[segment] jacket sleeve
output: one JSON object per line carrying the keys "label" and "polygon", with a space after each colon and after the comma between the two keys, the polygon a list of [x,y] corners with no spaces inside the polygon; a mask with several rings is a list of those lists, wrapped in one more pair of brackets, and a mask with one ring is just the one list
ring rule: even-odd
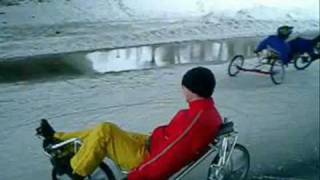
{"label": "jacket sleeve", "polygon": [[259,52],[267,48],[268,43],[269,45],[270,38],[269,37],[265,39],[260,43],[259,44],[256,49],[255,52]]}

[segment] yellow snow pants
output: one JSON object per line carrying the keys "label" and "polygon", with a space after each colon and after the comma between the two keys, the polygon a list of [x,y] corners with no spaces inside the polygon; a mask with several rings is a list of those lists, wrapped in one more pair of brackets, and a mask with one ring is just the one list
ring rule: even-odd
{"label": "yellow snow pants", "polygon": [[137,133],[129,132],[120,129],[116,124],[108,123],[103,123],[92,129],[81,131],[76,132],[66,133],[61,132],[55,133],[54,137],[61,140],[66,140],[72,138],[77,138],[81,139],[83,143],[81,147],[74,157],[72,158],[70,163],[74,173],[77,173],[78,175],[85,176],[90,175],[99,165],[105,157],[107,157],[117,164],[121,169],[127,171],[135,168],[145,160],[149,154],[148,152],[147,143],[149,136]]}

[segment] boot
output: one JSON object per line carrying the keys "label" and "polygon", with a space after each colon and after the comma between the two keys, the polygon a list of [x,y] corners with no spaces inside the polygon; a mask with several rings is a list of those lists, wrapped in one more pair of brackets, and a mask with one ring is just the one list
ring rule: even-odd
{"label": "boot", "polygon": [[55,132],[55,131],[46,119],[41,119],[40,125],[37,129],[36,127],[36,135],[44,137],[46,139],[52,139]]}

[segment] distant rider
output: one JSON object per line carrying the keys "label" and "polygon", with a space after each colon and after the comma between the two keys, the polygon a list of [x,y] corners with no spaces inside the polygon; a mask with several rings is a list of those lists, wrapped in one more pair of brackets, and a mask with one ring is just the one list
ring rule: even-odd
{"label": "distant rider", "polygon": [[288,26],[282,26],[277,29],[277,34],[275,35],[270,35],[259,44],[254,52],[257,53],[261,52],[263,50],[271,48],[273,50],[277,52],[280,58],[285,65],[289,63],[290,61],[290,56],[289,58],[290,52],[290,47],[286,41],[289,37],[292,32],[293,28],[294,27]]}

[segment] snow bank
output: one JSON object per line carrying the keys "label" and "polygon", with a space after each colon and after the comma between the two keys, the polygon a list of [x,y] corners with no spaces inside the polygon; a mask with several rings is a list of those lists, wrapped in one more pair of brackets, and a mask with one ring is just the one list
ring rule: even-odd
{"label": "snow bank", "polygon": [[2,0],[0,3],[0,12],[2,12],[0,19],[3,24],[13,25],[26,24],[51,24],[73,22],[119,21],[144,20],[156,18],[161,19],[168,19],[195,16],[202,16],[214,13],[217,16],[236,18],[249,18],[269,20],[279,20],[279,18],[284,20],[297,19],[319,20],[319,2],[316,0],[284,0],[280,1],[272,0],[267,1],[251,0],[227,0],[221,1],[213,0],[209,1],[205,0],[150,0],[59,0],[54,1],[50,0]]}
{"label": "snow bank", "polygon": [[31,25],[54,24],[60,24],[74,22],[88,22],[107,21],[111,21],[126,20],[130,19],[130,12],[124,5],[120,3],[122,1],[102,0],[93,0],[95,1],[79,0],[68,1],[62,0],[57,0],[59,1],[37,2],[38,1],[25,2],[15,6],[0,7],[0,11],[4,11],[3,17],[0,16],[1,20],[9,25],[21,25],[26,24]]}
{"label": "snow bank", "polygon": [[47,0],[16,0],[12,1],[2,0],[0,4],[0,60],[28,56],[63,53],[78,51],[90,51],[95,49],[114,48],[181,41],[215,39],[250,36],[263,36],[274,33],[277,27],[284,24],[295,26],[295,32],[300,33],[308,31],[319,31],[319,2],[315,0],[284,0],[280,1],[272,0],[264,2],[257,0],[229,0],[219,1],[213,0],[209,1],[203,0],[156,0],[61,0],[57,1]]}

